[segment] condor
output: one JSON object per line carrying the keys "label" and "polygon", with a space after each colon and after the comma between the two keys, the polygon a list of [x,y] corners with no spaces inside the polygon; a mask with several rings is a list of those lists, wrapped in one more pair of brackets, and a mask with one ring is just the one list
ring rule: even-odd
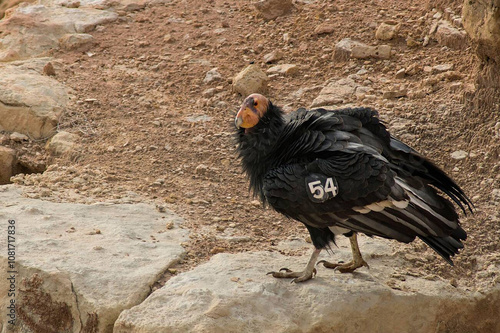
{"label": "condor", "polygon": [[[328,268],[334,268],[344,273],[353,271],[362,266],[368,267],[359,250],[356,235],[362,233],[408,243],[418,237],[452,265],[451,257],[459,252],[467,235],[460,225],[455,207],[444,195],[451,199],[465,213],[467,209],[472,212],[473,205],[460,187],[440,169],[413,149],[390,135],[383,123],[379,120],[377,111],[369,108],[348,108],[335,110],[317,109],[312,110],[300,109],[287,115],[263,95],[253,94],[246,98],[236,116],[235,123],[237,130],[238,149],[243,169],[249,177],[250,187],[262,201],[289,218],[302,222],[309,231],[315,249],[305,269],[298,273],[285,268],[271,273],[275,278],[293,278],[293,282],[307,281],[316,274],[316,265],[321,263]],[[320,251],[335,242],[335,236],[341,234],[350,238],[353,260],[347,263],[331,263],[323,260],[317,263]]]}

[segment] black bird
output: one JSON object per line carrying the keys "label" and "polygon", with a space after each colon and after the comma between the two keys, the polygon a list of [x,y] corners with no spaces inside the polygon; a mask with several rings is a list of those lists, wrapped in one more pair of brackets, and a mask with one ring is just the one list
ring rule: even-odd
{"label": "black bird", "polygon": [[335,235],[342,234],[350,238],[353,257],[351,262],[338,264],[321,261],[325,267],[336,268],[341,272],[351,272],[360,267],[369,265],[362,259],[355,234],[362,233],[408,243],[418,237],[452,265],[451,257],[459,252],[467,235],[460,225],[454,205],[436,190],[441,191],[457,204],[465,213],[467,208],[472,212],[472,203],[459,186],[438,167],[407,145],[390,135],[383,123],[379,120],[377,111],[363,107],[332,110],[320,109],[307,110],[302,108],[287,115],[264,96],[255,93],[246,98],[238,112],[235,121],[237,131],[238,149],[243,168],[249,178],[250,187],[263,202],[288,217],[304,223],[309,232],[315,249],[304,271],[295,273],[287,269],[268,273],[278,278],[293,278],[295,282],[305,281],[313,277],[316,272],[315,266],[320,251],[335,242]]}

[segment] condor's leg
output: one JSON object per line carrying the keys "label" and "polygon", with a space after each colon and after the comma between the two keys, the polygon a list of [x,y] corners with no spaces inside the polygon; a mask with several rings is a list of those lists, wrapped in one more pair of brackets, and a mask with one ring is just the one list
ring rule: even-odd
{"label": "condor's leg", "polygon": [[357,234],[353,232],[351,236],[349,236],[350,243],[353,256],[353,260],[347,263],[331,263],[327,261],[323,260],[319,261],[317,264],[323,263],[324,267],[335,269],[337,269],[342,273],[352,273],[358,268],[365,266],[365,267],[369,268],[369,266],[364,260],[360,252],[359,247],[357,240]]}
{"label": "condor's leg", "polygon": [[306,281],[312,278],[316,274],[316,270],[315,265],[319,255],[322,249],[315,249],[311,256],[310,260],[303,271],[298,272],[294,272],[286,268],[282,268],[277,272],[272,271],[266,274],[270,274],[276,278],[295,278],[290,282],[301,282]]}

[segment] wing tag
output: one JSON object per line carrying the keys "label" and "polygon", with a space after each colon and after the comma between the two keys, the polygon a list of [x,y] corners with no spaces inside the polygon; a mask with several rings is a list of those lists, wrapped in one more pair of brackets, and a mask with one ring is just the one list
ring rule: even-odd
{"label": "wing tag", "polygon": [[322,175],[316,174],[311,174],[305,178],[306,184],[306,190],[309,198],[312,202],[317,203],[321,203],[336,196],[338,193],[338,183],[334,177],[326,177]]}

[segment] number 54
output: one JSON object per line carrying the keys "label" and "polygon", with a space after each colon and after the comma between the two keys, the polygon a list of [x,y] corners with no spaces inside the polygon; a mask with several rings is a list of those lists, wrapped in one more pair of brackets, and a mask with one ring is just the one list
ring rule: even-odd
{"label": "number 54", "polygon": [[[308,183],[308,185],[310,192],[315,199],[324,201],[325,200],[326,200],[330,197],[335,197],[338,193],[338,189],[333,180],[333,178],[329,177],[331,178],[327,178],[324,185],[321,184],[321,180],[319,180],[313,181]],[[328,195],[328,193],[331,193],[331,196]]]}

